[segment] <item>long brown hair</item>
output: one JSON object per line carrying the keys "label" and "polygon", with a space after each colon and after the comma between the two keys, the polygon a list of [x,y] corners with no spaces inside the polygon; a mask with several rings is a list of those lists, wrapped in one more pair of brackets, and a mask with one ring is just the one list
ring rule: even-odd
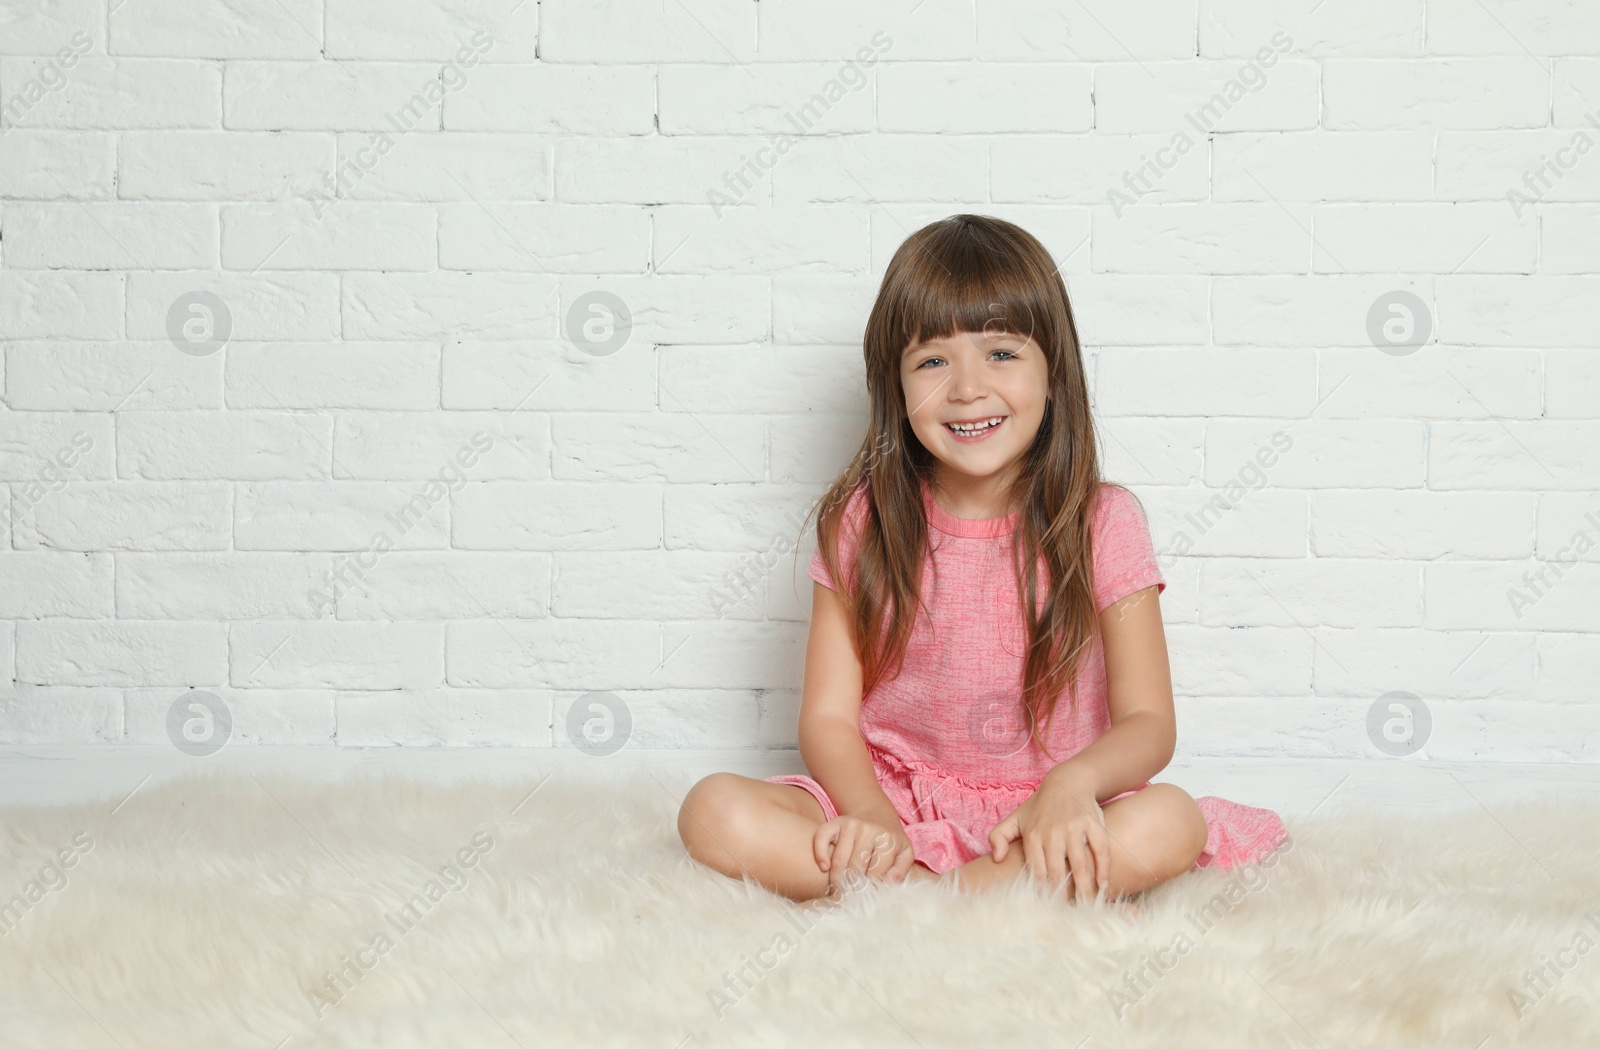
{"label": "long brown hair", "polygon": [[[1039,430],[1007,489],[1007,506],[1022,509],[1011,541],[1020,609],[1028,634],[1022,705],[1029,718],[1031,739],[1047,752],[1038,726],[1049,724],[1064,689],[1077,704],[1076,680],[1099,626],[1093,591],[1092,521],[1102,484],[1083,362],[1070,302],[1053,258],[1037,239],[1017,225],[987,215],[957,214],[924,226],[905,240],[889,262],[866,326],[863,347],[870,404],[868,431],[850,463],[817,503],[817,545],[833,579],[840,581],[856,649],[863,666],[863,696],[902,665],[916,619],[895,610],[924,608],[919,584],[930,538],[921,485],[932,482],[938,461],[912,432],[901,381],[902,353],[910,344],[964,332],[1006,332],[1033,338],[1046,355],[1048,398]],[[849,499],[859,488],[866,496],[852,579],[843,579],[837,545]],[[1036,568],[1042,559],[1048,572],[1048,595],[1041,608]]]}

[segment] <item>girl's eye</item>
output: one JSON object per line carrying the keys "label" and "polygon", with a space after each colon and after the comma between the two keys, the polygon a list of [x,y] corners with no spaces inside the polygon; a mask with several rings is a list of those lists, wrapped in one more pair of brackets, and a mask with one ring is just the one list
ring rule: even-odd
{"label": "girl's eye", "polygon": [[[934,362],[942,362],[943,358],[929,358],[917,365],[915,370],[919,370]],[[1001,349],[991,350],[991,356],[995,354],[1004,354],[1008,357],[1015,358],[1017,354],[1013,351]]]}

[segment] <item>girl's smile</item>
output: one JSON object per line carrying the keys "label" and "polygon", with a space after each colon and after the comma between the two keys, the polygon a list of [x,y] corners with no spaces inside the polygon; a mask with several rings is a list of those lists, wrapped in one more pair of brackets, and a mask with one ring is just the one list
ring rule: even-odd
{"label": "girl's smile", "polygon": [[977,443],[986,439],[998,430],[1008,416],[996,416],[959,420],[943,424],[959,443],[968,444]]}

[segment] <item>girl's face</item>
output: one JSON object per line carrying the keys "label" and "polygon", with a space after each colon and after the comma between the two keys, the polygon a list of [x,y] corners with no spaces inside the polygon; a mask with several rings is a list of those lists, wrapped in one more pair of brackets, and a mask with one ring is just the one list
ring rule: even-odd
{"label": "girl's face", "polygon": [[[911,345],[902,355],[901,374],[907,410],[915,435],[946,469],[974,480],[995,480],[1029,448],[1041,423],[1047,397],[1048,369],[1044,351],[1032,338],[1005,332],[984,333],[958,332],[948,337]],[[964,433],[950,425],[956,423],[977,425]]]}

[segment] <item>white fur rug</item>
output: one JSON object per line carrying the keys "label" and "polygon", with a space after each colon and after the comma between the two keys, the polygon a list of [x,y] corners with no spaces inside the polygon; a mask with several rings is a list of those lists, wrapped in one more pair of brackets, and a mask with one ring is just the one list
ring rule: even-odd
{"label": "white fur rug", "polygon": [[0,811],[0,973],[0,1042],[9,1047],[284,1047],[812,1046],[1152,1046],[1577,1047],[1600,1043],[1600,813],[1593,805],[1530,803],[1424,819],[1328,815],[1289,824],[1291,839],[1267,867],[1191,873],[1144,896],[1140,915],[1075,907],[1022,881],[985,895],[958,895],[941,884],[869,885],[832,910],[811,910],[694,865],[675,836],[676,801],[689,781],[646,772],[600,789],[574,781],[444,786],[399,779],[314,783],[221,774],[145,786],[122,803]]}

